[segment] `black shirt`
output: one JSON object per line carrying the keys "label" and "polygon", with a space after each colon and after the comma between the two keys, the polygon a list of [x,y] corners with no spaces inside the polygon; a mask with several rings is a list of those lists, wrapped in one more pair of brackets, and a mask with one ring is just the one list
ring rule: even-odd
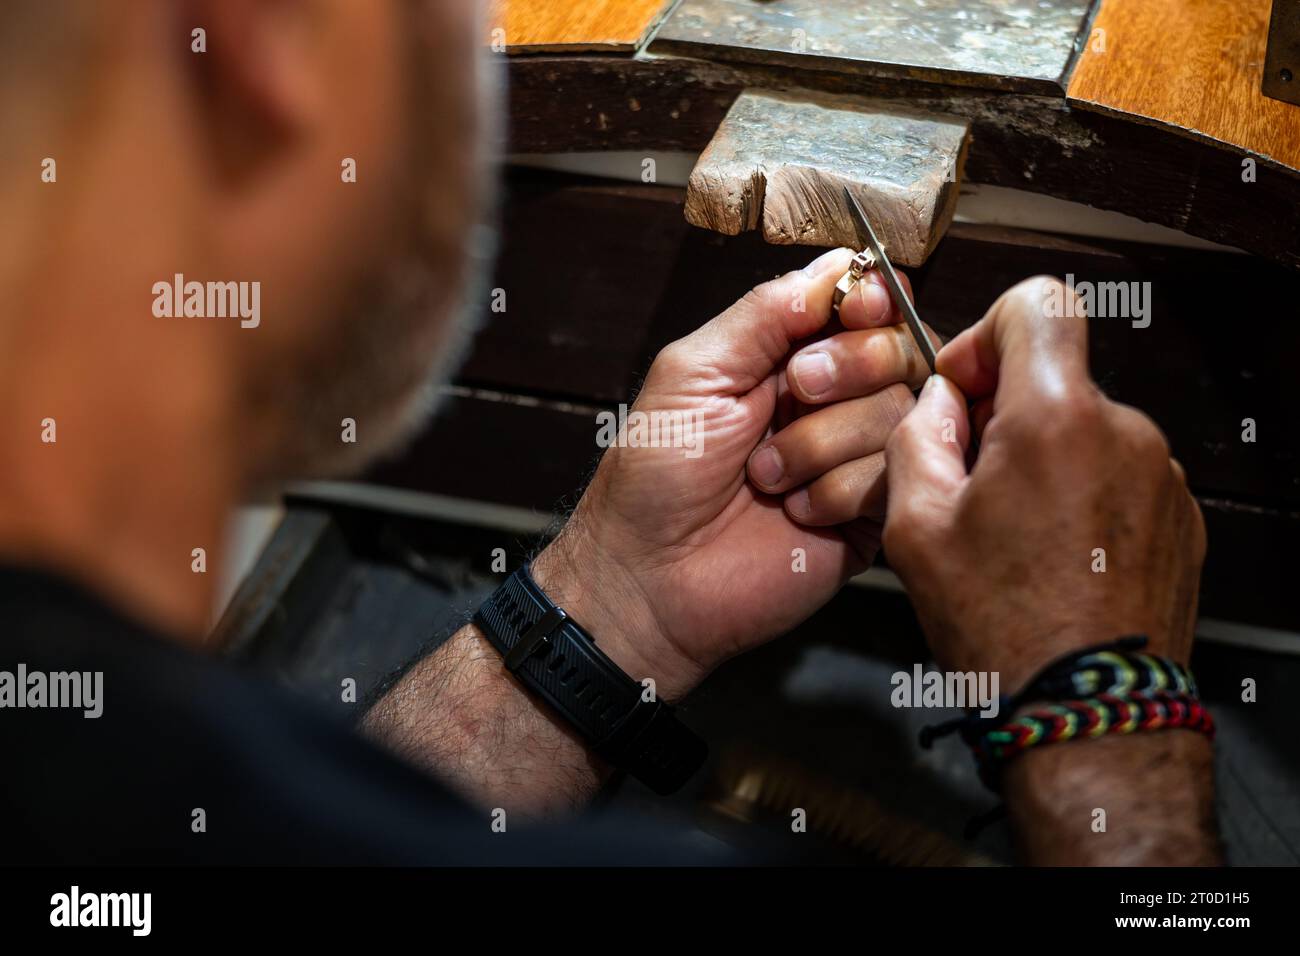
{"label": "black shirt", "polygon": [[[208,658],[131,621],[88,592],[61,578],[32,570],[0,569],[0,671],[16,677],[21,663],[28,673],[102,672],[102,715],[88,719],[81,708],[0,706],[0,863],[391,863],[408,864],[717,862],[697,839],[650,831],[639,821],[594,818],[562,826],[526,828],[506,822],[506,833],[493,833],[489,811],[467,806],[440,785],[357,735],[351,728],[282,689]],[[196,832],[197,811],[201,809],[205,832]]]}

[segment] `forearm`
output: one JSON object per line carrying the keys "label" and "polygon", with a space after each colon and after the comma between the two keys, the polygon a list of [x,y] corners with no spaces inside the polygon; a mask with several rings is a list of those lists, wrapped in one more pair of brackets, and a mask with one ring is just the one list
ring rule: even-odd
{"label": "forearm", "polygon": [[500,807],[527,819],[568,811],[585,804],[600,787],[609,771],[558,718],[553,716],[506,672],[500,655],[474,626],[469,624],[411,670],[366,714],[363,730],[401,758],[440,779],[472,803],[488,808]]}
{"label": "forearm", "polygon": [[1212,743],[1203,734],[1181,729],[1100,738],[1031,748],[1009,764],[1004,775],[1004,793],[1021,861],[1037,865],[1110,865],[1143,866],[1214,865],[1222,862],[1214,815]]}
{"label": "forearm", "polygon": [[[500,654],[473,625],[465,626],[433,654],[416,665],[375,705],[363,722],[363,730],[401,758],[441,779],[475,804],[534,818],[570,811],[587,804],[612,771],[590,751],[569,725],[510,675]],[[600,649],[632,679],[655,678],[658,695],[670,702],[685,694],[702,675],[674,660],[664,645],[653,616],[634,584],[625,580],[580,531],[577,518],[532,564],[533,577],[548,595],[592,633]]]}

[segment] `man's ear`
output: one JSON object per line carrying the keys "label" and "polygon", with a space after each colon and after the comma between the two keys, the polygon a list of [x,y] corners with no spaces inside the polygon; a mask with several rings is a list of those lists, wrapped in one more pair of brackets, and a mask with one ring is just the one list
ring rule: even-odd
{"label": "man's ear", "polygon": [[228,137],[234,152],[246,155],[252,146],[266,147],[295,138],[319,119],[328,106],[329,66],[321,27],[329,11],[317,0],[191,0],[183,6],[182,24],[189,34],[189,48],[199,88],[219,152],[227,155],[233,150],[222,148],[220,140]]}

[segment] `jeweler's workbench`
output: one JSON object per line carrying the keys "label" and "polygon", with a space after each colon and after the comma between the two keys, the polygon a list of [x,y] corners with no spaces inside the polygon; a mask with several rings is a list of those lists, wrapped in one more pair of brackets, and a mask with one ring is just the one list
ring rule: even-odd
{"label": "jeweler's workbench", "polygon": [[[701,0],[640,4],[640,46],[601,56],[584,54],[601,29],[590,24],[597,9],[626,9],[612,0],[585,4],[582,24],[548,12],[569,7],[565,0],[498,0],[492,22],[510,74],[510,149],[516,153],[560,153],[583,150],[704,150],[743,89],[856,97],[860,109],[902,110],[970,124],[971,146],[961,181],[1011,187],[1118,211],[1295,266],[1300,260],[1300,200],[1300,108],[1263,94],[1270,0],[1103,0],[1052,0],[1046,3],[1005,0]],[[551,23],[545,43],[522,24]],[[1300,78],[1300,64],[1275,68]],[[1277,0],[1294,17],[1294,0]]]}
{"label": "jeweler's workbench", "polygon": [[[807,264],[819,245],[855,242],[845,189],[862,205],[892,260],[909,274],[920,318],[946,337],[972,324],[1005,288],[1035,273],[1058,274],[1104,303],[1131,292],[1124,315],[1095,315],[1090,323],[1091,371],[1108,395],[1147,411],[1163,429],[1202,507],[1209,534],[1194,668],[1230,745],[1220,748],[1220,812],[1231,862],[1300,863],[1300,821],[1292,800],[1300,754],[1265,706],[1240,704],[1241,679],[1266,671],[1294,687],[1300,611],[1292,597],[1300,538],[1300,433],[1292,370],[1300,348],[1300,107],[1262,93],[1266,59],[1281,78],[1289,66],[1268,54],[1269,0],[680,0],[497,0],[485,39],[509,76],[509,152],[496,271],[486,288],[504,292],[504,311],[482,301],[484,327],[434,422],[404,455],[368,475],[368,507],[390,512],[391,535],[350,507],[300,502],[261,576],[264,588],[237,598],[226,624],[237,653],[309,688],[338,686],[320,667],[375,629],[364,608],[396,608],[384,633],[412,645],[482,595],[491,552],[504,538],[522,547],[575,500],[597,457],[596,415],[631,399],[654,354],[772,276]],[[905,810],[931,863],[1010,859],[997,834],[961,846],[960,821],[987,808],[961,753],[915,758],[915,729],[897,715],[866,714],[861,687],[925,653],[910,609],[897,591],[849,587],[791,638],[723,667],[692,699],[685,716],[719,744],[719,762],[677,809],[707,805],[711,820],[762,817],[762,785],[746,805],[731,788],[739,779],[796,781],[803,799],[853,806],[868,856],[900,863],[888,838]],[[377,651],[350,669],[375,684],[384,668]],[[775,755],[735,756],[729,745],[766,739]],[[821,783],[770,764],[793,755]],[[817,725],[817,750],[787,729]],[[322,609],[314,595],[337,594],[344,581],[349,596]],[[761,692],[765,709],[745,706]]]}
{"label": "jeweler's workbench", "polygon": [[[1265,627],[1300,629],[1300,611],[1288,597],[1296,561],[1273,553],[1277,541],[1300,540],[1300,424],[1291,413],[1289,358],[1300,353],[1300,272],[1300,107],[1261,93],[1268,29],[1268,0],[1131,0],[1024,2],[1017,0],[702,0],[628,5],[598,0],[571,14],[561,0],[508,0],[495,6],[487,39],[510,75],[509,151],[532,162],[600,152],[608,179],[515,170],[509,178],[500,269],[492,284],[509,292],[509,310],[492,314],[433,438],[375,480],[552,510],[596,458],[587,409],[626,400],[658,348],[708,319],[757,282],[806,263],[816,250],[772,243],[851,244],[855,233],[843,197],[846,186],[863,205],[895,263],[910,267],[920,317],[947,336],[974,322],[1004,288],[1039,271],[1069,277],[1082,288],[1122,288],[1145,294],[1143,320],[1093,317],[1093,371],[1107,392],[1150,413],[1164,429],[1202,504],[1212,537],[1201,604],[1203,615]],[[991,194],[1070,201],[1023,229],[998,214],[953,218],[958,207]],[[1098,208],[1177,230],[1137,243],[1087,224]],[[662,150],[699,157],[690,175],[647,177]],[[456,474],[431,469],[425,452],[451,440],[462,452]],[[480,415],[499,423],[500,448],[469,429]],[[514,463],[500,489],[486,473],[505,455]],[[1248,314],[1263,336],[1224,335]],[[1256,423],[1255,441],[1243,441],[1248,418]]]}

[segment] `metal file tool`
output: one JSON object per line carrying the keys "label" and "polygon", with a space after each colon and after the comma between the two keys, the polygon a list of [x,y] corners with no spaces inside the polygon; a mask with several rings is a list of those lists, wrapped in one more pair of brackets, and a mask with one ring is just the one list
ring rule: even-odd
{"label": "metal file tool", "polygon": [[919,318],[913,305],[901,286],[899,279],[875,234],[863,210],[849,189],[845,188],[844,193],[850,212],[854,219],[860,239],[875,258],[876,265],[883,277],[895,304],[904,317],[913,337],[931,372],[935,371],[936,351]]}

